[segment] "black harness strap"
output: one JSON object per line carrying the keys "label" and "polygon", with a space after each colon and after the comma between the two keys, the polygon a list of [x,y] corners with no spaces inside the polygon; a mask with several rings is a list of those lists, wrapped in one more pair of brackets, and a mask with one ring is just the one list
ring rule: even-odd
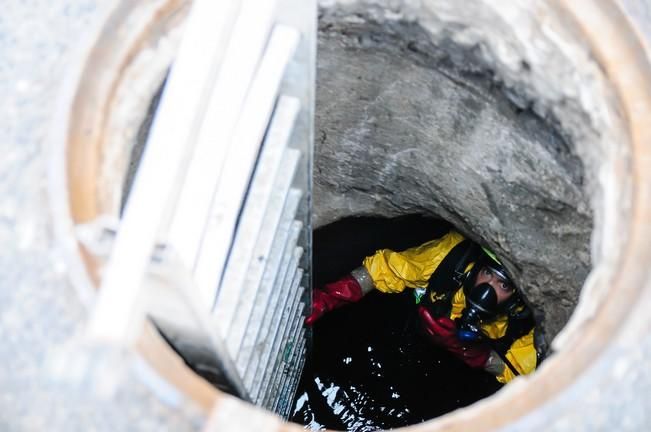
{"label": "black harness strap", "polygon": [[451,298],[453,294],[462,284],[463,273],[468,263],[475,258],[477,245],[470,240],[464,239],[450,250],[439,264],[429,279],[425,295],[423,297],[422,304],[429,309],[434,316],[441,316],[449,314],[452,305]]}
{"label": "black harness strap", "polygon": [[460,280],[467,265],[474,257],[477,246],[475,242],[465,239],[451,249],[450,251],[443,259],[429,279],[427,290],[442,293],[456,291],[463,281]]}
{"label": "black harness strap", "polygon": [[522,319],[510,318],[507,327],[506,334],[500,338],[495,340],[487,339],[492,348],[512,371],[516,376],[521,375],[505,355],[507,353],[514,342],[521,337],[527,334],[535,325],[531,317]]}
{"label": "black harness strap", "polygon": [[528,317],[520,319],[509,317],[508,325],[504,336],[493,341],[496,351],[506,353],[514,342],[531,331],[535,324],[533,317],[529,316]]}

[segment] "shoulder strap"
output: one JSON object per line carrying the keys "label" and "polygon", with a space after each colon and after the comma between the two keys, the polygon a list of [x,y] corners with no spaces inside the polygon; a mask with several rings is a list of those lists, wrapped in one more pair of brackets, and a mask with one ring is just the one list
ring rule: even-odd
{"label": "shoulder strap", "polygon": [[461,284],[464,271],[469,262],[475,258],[477,246],[473,241],[465,239],[452,248],[437,267],[428,282],[427,290],[443,293],[456,290]]}
{"label": "shoulder strap", "polygon": [[518,339],[525,335],[535,326],[535,322],[531,316],[527,316],[526,318],[519,319],[511,317],[509,319],[507,329],[505,335],[502,337],[493,341],[494,349],[497,351],[503,356],[507,353],[513,343]]}

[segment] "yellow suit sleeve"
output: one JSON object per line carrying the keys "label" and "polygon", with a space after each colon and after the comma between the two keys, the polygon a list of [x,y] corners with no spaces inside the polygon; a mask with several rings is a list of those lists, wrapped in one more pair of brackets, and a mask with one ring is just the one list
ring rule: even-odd
{"label": "yellow suit sleeve", "polygon": [[[529,333],[516,340],[506,354],[506,357],[517,370],[520,375],[529,374],[535,370],[537,361],[536,350],[534,344],[534,338],[533,336],[534,328]],[[513,379],[515,375],[507,365],[501,375],[497,375],[497,380],[502,383],[506,383]]]}
{"label": "yellow suit sleeve", "polygon": [[400,293],[407,287],[414,288],[425,288],[431,275],[451,249],[465,239],[461,234],[452,231],[440,238],[401,252],[397,252],[387,249],[378,250],[374,255],[365,258],[363,264],[378,290],[387,293]]}

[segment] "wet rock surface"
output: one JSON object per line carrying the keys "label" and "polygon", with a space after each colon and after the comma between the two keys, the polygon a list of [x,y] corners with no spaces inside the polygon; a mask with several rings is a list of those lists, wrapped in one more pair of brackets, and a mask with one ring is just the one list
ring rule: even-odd
{"label": "wet rock surface", "polygon": [[589,242],[592,227],[591,212],[583,189],[584,179],[583,167],[569,139],[556,128],[553,119],[541,120],[526,102],[506,93],[489,68],[480,61],[476,50],[455,46],[451,41],[434,46],[423,29],[413,23],[389,21],[380,24],[363,15],[342,16],[322,10],[320,21],[317,85],[315,169],[315,221],[317,226],[351,215],[396,215],[416,213],[440,217],[450,221],[468,236],[493,248],[506,263],[538,313],[549,341],[562,327],[571,315],[590,265]]}

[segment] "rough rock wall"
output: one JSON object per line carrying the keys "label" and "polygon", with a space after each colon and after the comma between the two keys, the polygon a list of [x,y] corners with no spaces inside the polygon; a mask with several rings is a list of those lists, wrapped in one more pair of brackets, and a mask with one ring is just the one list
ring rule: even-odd
{"label": "rough rock wall", "polygon": [[[201,422],[186,421],[182,411],[159,400],[135,379],[116,401],[90,399],[87,393],[52,383],[44,364],[58,346],[76,335],[83,328],[86,312],[69,281],[58,245],[52,238],[52,218],[46,207],[47,166],[51,153],[46,131],[56,111],[56,94],[60,89],[66,70],[75,66],[74,48],[80,41],[80,35],[89,34],[98,24],[97,17],[115,2],[58,0],[45,2],[13,2],[5,10],[5,19],[0,22],[0,50],[4,55],[5,67],[1,69],[0,93],[4,95],[4,115],[0,120],[0,136],[5,156],[0,163],[4,177],[3,188],[1,236],[5,246],[0,256],[4,288],[0,292],[3,372],[0,377],[3,393],[0,403],[1,430],[199,430]],[[532,414],[521,419],[507,430],[593,431],[598,430],[649,430],[651,406],[647,395],[651,393],[651,368],[646,367],[651,354],[645,299],[641,299],[638,310],[631,311],[631,315],[637,314],[638,327],[624,329],[625,337],[597,359],[597,364],[589,369],[573,386]],[[651,41],[651,7],[645,0],[625,0],[632,19],[638,23],[638,31]],[[229,413],[233,419],[244,418],[238,425],[256,428],[255,415],[248,411]],[[269,424],[268,431],[277,429]]]}
{"label": "rough rock wall", "polygon": [[543,121],[525,104],[516,105],[517,95],[508,95],[474,49],[462,47],[445,40],[436,47],[419,24],[388,20],[380,24],[363,14],[345,15],[322,10],[319,24],[314,195],[316,226],[350,215],[394,215],[416,213],[439,216],[453,223],[464,233],[491,246],[506,260],[528,298],[540,315],[548,338],[554,336],[567,321],[575,305],[590,264],[589,247],[592,218],[584,188],[583,166],[569,138],[560,132],[552,120]]}

